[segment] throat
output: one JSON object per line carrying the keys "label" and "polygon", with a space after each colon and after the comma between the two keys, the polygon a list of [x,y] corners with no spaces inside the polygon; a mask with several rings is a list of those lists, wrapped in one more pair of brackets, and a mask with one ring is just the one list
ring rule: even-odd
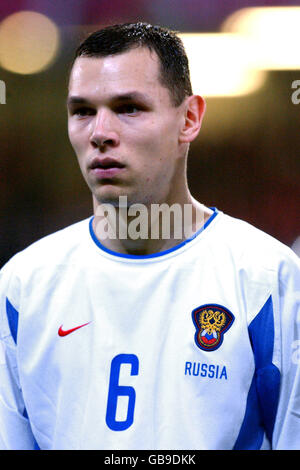
{"label": "throat", "polygon": [[212,214],[212,211],[196,201],[192,203],[183,206],[174,204],[170,207],[166,204],[161,207],[158,205],[152,205],[149,209],[145,206],[144,212],[142,205],[137,205],[139,209],[135,211],[135,216],[132,215],[133,211],[130,212],[133,206],[121,208],[115,208],[109,213],[97,210],[93,222],[93,228],[95,236],[104,247],[117,253],[138,256],[145,256],[169,250],[175,247],[193,236],[202,227]]}

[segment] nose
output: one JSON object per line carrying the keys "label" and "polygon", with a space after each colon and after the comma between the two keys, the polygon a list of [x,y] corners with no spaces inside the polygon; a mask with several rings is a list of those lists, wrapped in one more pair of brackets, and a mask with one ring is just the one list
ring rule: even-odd
{"label": "nose", "polygon": [[111,111],[105,109],[98,112],[94,121],[91,135],[90,139],[91,143],[94,148],[98,148],[103,151],[107,147],[116,147],[119,143],[119,135],[117,131],[116,123]]}

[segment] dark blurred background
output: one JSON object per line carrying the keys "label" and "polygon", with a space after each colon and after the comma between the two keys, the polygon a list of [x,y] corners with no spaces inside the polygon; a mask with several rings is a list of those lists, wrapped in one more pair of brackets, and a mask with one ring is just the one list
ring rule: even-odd
{"label": "dark blurred background", "polygon": [[[6,84],[6,104],[0,104],[1,169],[0,183],[0,267],[13,255],[41,237],[91,215],[92,211],[91,195],[82,177],[67,135],[66,93],[68,69],[78,42],[91,30],[118,22],[145,21],[166,26],[182,32],[218,32],[226,17],[236,10],[243,7],[284,5],[280,2],[258,2],[171,0],[67,0],[60,2],[37,0],[17,0],[0,2],[0,22],[17,11],[30,10],[44,14],[54,22],[59,30],[60,44],[55,58],[45,70],[30,74],[13,73],[0,64],[0,79]],[[300,80],[300,70],[270,70],[263,86],[251,94],[233,97],[206,97],[207,109],[200,135],[191,146],[188,173],[192,194],[204,204],[216,207],[230,215],[246,220],[290,246],[297,252],[300,233],[299,203],[300,199],[300,158],[300,105],[293,104],[291,84],[295,80]],[[285,5],[297,5],[297,2],[284,2]]]}

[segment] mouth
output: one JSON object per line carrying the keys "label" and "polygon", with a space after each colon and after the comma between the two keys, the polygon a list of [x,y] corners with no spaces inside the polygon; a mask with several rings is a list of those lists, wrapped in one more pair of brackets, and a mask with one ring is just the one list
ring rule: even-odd
{"label": "mouth", "polygon": [[101,169],[105,170],[114,168],[118,168],[120,169],[125,167],[125,165],[114,159],[106,157],[106,158],[101,159],[99,158],[95,158],[92,162],[90,166],[90,167],[92,170],[97,169]]}
{"label": "mouth", "polygon": [[105,179],[109,178],[110,179],[119,174],[125,167],[125,165],[121,163],[117,160],[112,158],[107,157],[105,158],[101,158],[97,157],[91,162],[90,169],[95,176],[100,179]]}

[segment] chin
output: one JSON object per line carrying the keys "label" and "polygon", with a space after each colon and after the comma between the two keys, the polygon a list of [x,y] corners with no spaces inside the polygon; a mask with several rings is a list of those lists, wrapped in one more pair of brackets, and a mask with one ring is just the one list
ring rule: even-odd
{"label": "chin", "polygon": [[106,190],[104,191],[102,190],[97,193],[94,193],[93,196],[97,204],[107,204],[111,205],[115,207],[119,207],[120,203],[120,197],[123,197],[126,202],[128,201],[128,195],[121,192],[117,190]]}
{"label": "chin", "polygon": [[135,204],[142,204],[147,205],[152,202],[152,198],[146,195],[140,190],[134,191],[133,188],[123,188],[116,186],[110,185],[106,185],[93,191],[93,197],[96,205],[105,204],[111,205],[115,207],[129,207]]}

